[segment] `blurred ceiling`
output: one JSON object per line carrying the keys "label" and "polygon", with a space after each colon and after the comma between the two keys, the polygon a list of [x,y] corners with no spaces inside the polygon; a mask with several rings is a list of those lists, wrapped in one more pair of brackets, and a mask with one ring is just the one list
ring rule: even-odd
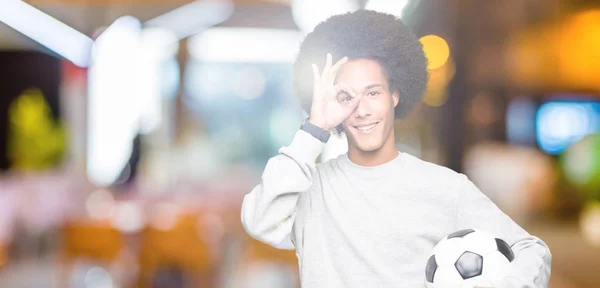
{"label": "blurred ceiling", "polygon": [[[167,1],[159,0],[36,0],[34,1],[25,1],[40,10],[83,33],[89,36],[93,35],[99,28],[108,26],[119,17],[126,15],[132,16],[144,22],[191,2],[190,0],[171,0]],[[234,0],[234,13],[230,19],[218,26],[231,26],[297,29],[293,21],[288,0]],[[40,47],[37,43],[22,35],[0,21],[0,49],[34,49]]]}

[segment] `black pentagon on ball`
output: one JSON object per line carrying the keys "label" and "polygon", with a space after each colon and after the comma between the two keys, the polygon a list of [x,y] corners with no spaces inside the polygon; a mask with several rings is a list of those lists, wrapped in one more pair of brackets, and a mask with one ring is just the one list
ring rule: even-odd
{"label": "black pentagon on ball", "polygon": [[463,229],[465,230],[460,230],[453,233],[447,236],[448,239],[455,238],[461,238],[471,233],[475,232],[475,230],[471,229]]}
{"label": "black pentagon on ball", "polygon": [[426,279],[429,283],[433,283],[433,278],[434,280],[435,273],[438,267],[435,257],[435,255],[432,255],[427,262],[426,269]]}
{"label": "black pentagon on ball", "polygon": [[457,270],[463,279],[467,279],[478,276],[482,274],[483,264],[483,257],[473,252],[465,251],[454,264]]}
{"label": "black pentagon on ball", "polygon": [[513,252],[509,245],[503,240],[498,238],[495,239],[497,245],[498,251],[501,253],[511,262],[513,261],[515,257]]}

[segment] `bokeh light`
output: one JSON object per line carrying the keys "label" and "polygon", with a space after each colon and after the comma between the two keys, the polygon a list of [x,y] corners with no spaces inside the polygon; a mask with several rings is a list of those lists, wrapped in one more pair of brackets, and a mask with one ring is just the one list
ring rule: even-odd
{"label": "bokeh light", "polygon": [[110,218],[114,211],[115,205],[115,201],[113,195],[107,190],[103,189],[99,189],[91,193],[88,197],[85,203],[85,207],[88,214],[91,218],[99,220],[108,219]]}
{"label": "bokeh light", "polygon": [[182,212],[180,207],[176,204],[172,203],[157,203],[151,207],[149,215],[149,224],[154,228],[158,230],[164,231],[168,231],[174,228]]}
{"label": "bokeh light", "polygon": [[231,71],[225,67],[213,64],[208,64],[190,63],[188,70],[184,77],[186,77],[185,81],[186,89],[190,95],[193,98],[200,103],[210,102],[210,100],[215,100],[216,96],[223,94],[228,90],[228,86],[224,84],[228,82]]}
{"label": "bokeh light", "polygon": [[345,0],[330,0],[326,1],[314,0],[292,0],[291,3],[293,19],[302,32],[306,34],[311,32],[318,24],[332,16],[358,10],[359,8],[357,1]]}
{"label": "bokeh light", "polygon": [[494,96],[489,93],[485,91],[481,91],[476,94],[472,100],[470,108],[470,117],[473,123],[478,126],[487,126],[495,123],[500,120],[500,111],[498,110],[493,98]]}
{"label": "bokeh light", "polygon": [[562,152],[571,144],[585,136],[599,129],[600,120],[596,111],[600,111],[600,105],[593,103],[559,102],[549,102],[541,105],[536,116],[536,123],[537,121],[536,131],[538,143],[541,149],[550,154],[557,154]]}
{"label": "bokeh light", "polygon": [[436,69],[429,71],[429,80],[427,88],[424,95],[423,102],[427,105],[433,107],[438,107],[442,105],[447,102],[448,93],[447,88],[455,73],[455,68],[454,63],[451,58],[444,65]]}
{"label": "bokeh light", "polygon": [[600,248],[600,202],[591,202],[586,205],[582,211],[580,219],[580,226],[583,236],[587,243]]}
{"label": "bokeh light", "polygon": [[191,57],[196,60],[203,62],[230,63],[293,63],[297,54],[302,35],[299,31],[290,29],[245,28],[221,27],[217,27],[208,29],[189,38],[187,47]]}
{"label": "bokeh light", "polygon": [[274,111],[271,115],[269,123],[269,133],[273,146],[278,148],[285,145],[289,145],[295,134],[297,129],[301,126],[302,122],[302,117],[301,113],[293,113],[294,110],[283,108]]}
{"label": "bokeh light", "polygon": [[263,94],[265,90],[267,83],[267,79],[262,71],[256,68],[252,67],[248,67],[237,70],[234,76],[233,83],[232,90],[233,88],[233,93],[243,99],[249,100],[257,98]]}
{"label": "bokeh light", "polygon": [[600,36],[600,10],[589,10],[578,13],[567,19],[561,29],[555,32],[562,37],[560,41],[555,42],[559,50],[557,56],[560,65],[558,70],[564,81],[575,87],[593,87],[600,90],[600,85],[598,79],[600,76]]}
{"label": "bokeh light", "polygon": [[505,70],[511,72],[506,75],[510,81],[518,87],[531,89],[588,90],[600,91],[600,48],[600,40],[597,36],[600,32],[600,10],[594,10],[586,10],[546,24],[533,26],[523,31],[517,32],[507,43],[504,56],[506,65]]}
{"label": "bokeh light", "polygon": [[406,8],[410,1],[411,0],[397,0],[393,1],[387,0],[369,0],[366,5],[364,9],[371,10],[391,14],[401,18],[403,15]]}
{"label": "bokeh light", "polygon": [[86,288],[113,288],[113,281],[110,273],[101,267],[93,267],[86,273],[84,281]]}
{"label": "bokeh light", "polygon": [[423,44],[423,49],[428,59],[428,69],[433,70],[442,67],[448,60],[450,56],[450,50],[447,42],[442,37],[435,35],[427,35],[420,38],[419,41]]}
{"label": "bokeh light", "polygon": [[140,204],[134,201],[123,201],[116,204],[116,208],[110,220],[112,225],[116,228],[126,233],[133,233],[139,231],[143,227],[145,223]]}
{"label": "bokeh light", "polygon": [[596,134],[587,136],[570,146],[560,158],[562,169],[565,175],[566,180],[586,193],[585,198],[590,199],[600,200],[600,193],[598,189],[600,186],[600,134]]}
{"label": "bokeh light", "polygon": [[535,120],[537,109],[535,102],[531,99],[524,97],[522,98],[514,99],[508,105],[506,113],[506,132],[508,141],[513,144],[535,144]]}

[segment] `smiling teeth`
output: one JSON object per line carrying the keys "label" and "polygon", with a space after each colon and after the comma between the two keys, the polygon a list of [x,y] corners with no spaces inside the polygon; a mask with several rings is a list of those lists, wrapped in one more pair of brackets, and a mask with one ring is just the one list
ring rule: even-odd
{"label": "smiling teeth", "polygon": [[358,130],[365,132],[369,131],[376,126],[376,124],[372,124],[372,125],[360,127],[357,127]]}

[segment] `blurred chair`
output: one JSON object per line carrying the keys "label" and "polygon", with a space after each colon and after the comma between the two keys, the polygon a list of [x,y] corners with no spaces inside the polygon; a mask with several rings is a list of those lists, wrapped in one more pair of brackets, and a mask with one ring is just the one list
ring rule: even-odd
{"label": "blurred chair", "polygon": [[[202,215],[191,213],[183,213],[178,216],[172,226],[165,229],[158,229],[149,224],[141,232],[139,262],[140,272],[138,276],[138,287],[152,287],[152,285],[164,285],[156,283],[166,281],[157,278],[161,275],[166,275],[165,278],[170,278],[171,283],[165,283],[166,287],[175,287],[179,285],[198,287],[216,287],[217,271],[217,260],[210,244],[201,236],[211,231],[205,231],[200,224]],[[184,278],[190,280],[184,275],[190,275],[194,283],[186,285],[180,282],[190,283],[180,279],[182,272]]]}
{"label": "blurred chair", "polygon": [[107,268],[116,262],[124,246],[125,242],[124,238],[120,231],[115,228],[105,221],[93,221],[72,222],[67,222],[61,229],[62,244],[60,258],[60,268],[61,280],[60,287],[68,287],[68,278],[76,260],[89,260],[104,266]]}

